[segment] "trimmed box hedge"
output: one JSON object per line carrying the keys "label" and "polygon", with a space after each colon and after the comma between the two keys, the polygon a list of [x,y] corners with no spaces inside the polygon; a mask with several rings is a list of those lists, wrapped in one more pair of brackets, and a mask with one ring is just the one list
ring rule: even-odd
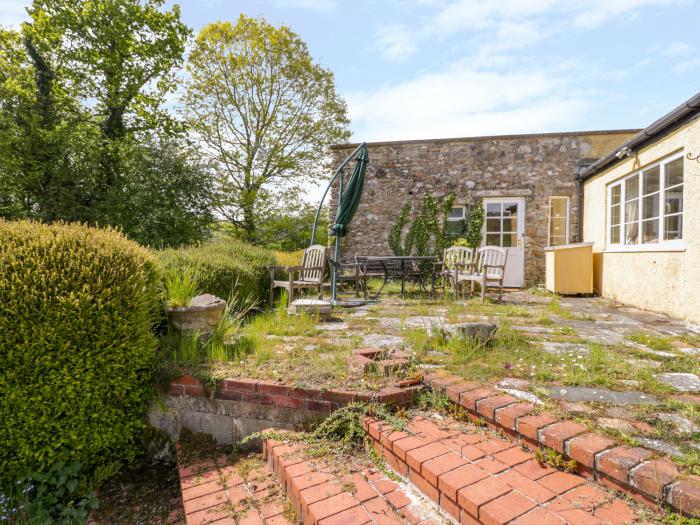
{"label": "trimmed box hedge", "polygon": [[266,267],[276,264],[276,260],[272,252],[261,247],[254,246],[239,240],[220,235],[211,242],[201,245],[175,249],[168,249],[159,252],[160,260],[165,272],[174,271],[190,271],[197,277],[199,284],[199,292],[212,294],[228,301],[237,282],[237,300],[244,301],[248,296],[263,303],[269,291],[269,273]]}
{"label": "trimmed box hedge", "polygon": [[115,230],[91,228],[76,224],[45,225],[26,221],[10,222],[0,220],[0,422],[0,483],[7,483],[32,473],[45,471],[67,452],[69,461],[82,461],[84,473],[99,465],[132,458],[139,452],[145,412],[153,390],[151,384],[157,345],[153,330],[161,308],[159,293],[160,275],[156,256]]}

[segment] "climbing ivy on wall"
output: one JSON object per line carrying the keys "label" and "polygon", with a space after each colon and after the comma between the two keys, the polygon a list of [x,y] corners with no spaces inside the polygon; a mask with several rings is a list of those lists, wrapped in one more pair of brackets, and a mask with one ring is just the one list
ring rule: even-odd
{"label": "climbing ivy on wall", "polygon": [[449,194],[443,198],[438,198],[427,195],[421,199],[420,212],[415,216],[402,244],[401,238],[411,210],[411,205],[409,201],[402,207],[401,211],[395,220],[389,235],[389,244],[392,251],[395,255],[441,255],[443,250],[451,244],[450,237],[444,233],[449,212],[454,202],[454,195]]}
{"label": "climbing ivy on wall", "polygon": [[482,230],[484,219],[484,210],[483,203],[480,201],[470,208],[467,222],[465,238],[469,247],[475,249],[481,245],[482,237]]}

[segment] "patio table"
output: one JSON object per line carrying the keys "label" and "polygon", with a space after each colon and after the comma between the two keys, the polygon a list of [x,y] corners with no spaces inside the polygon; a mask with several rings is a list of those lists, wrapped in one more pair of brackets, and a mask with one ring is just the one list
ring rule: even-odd
{"label": "patio table", "polygon": [[421,267],[421,263],[432,262],[438,261],[436,256],[368,256],[363,258],[369,263],[374,262],[378,263],[383,267],[384,279],[380,292],[390,279],[400,279],[402,296],[405,298],[405,283],[407,279],[412,280],[416,280],[423,289],[423,276],[425,272]]}

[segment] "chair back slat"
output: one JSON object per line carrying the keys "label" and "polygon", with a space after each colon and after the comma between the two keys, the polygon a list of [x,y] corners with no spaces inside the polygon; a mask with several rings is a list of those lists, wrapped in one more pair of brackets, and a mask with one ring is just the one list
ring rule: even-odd
{"label": "chair back slat", "polygon": [[305,248],[302,263],[303,268],[314,268],[309,270],[303,269],[299,278],[303,281],[309,281],[320,282],[323,277],[323,268],[325,264],[325,260],[326,248],[320,245],[313,245],[306,249]]}
{"label": "chair back slat", "polygon": [[[485,246],[478,249],[478,259],[477,266],[479,274],[486,271],[489,276],[496,276],[499,278],[504,274],[507,252],[502,248],[494,246]],[[484,267],[489,266],[489,268]]]}
{"label": "chair back slat", "polygon": [[457,268],[463,268],[468,264],[472,262],[474,252],[471,248],[460,246],[453,246],[444,250],[443,257],[444,270],[453,270]]}

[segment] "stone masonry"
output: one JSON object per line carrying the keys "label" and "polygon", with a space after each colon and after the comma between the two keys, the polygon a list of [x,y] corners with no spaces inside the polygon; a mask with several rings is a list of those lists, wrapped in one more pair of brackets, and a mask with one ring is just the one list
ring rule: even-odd
{"label": "stone masonry", "polygon": [[[369,143],[370,164],[367,171],[364,193],[348,234],[343,240],[343,260],[350,260],[356,255],[391,255],[388,240],[389,232],[404,203],[411,200],[413,214],[418,210],[422,195],[428,194],[438,197],[454,192],[456,204],[471,205],[485,197],[525,197],[524,261],[526,285],[544,280],[544,250],[548,241],[549,196],[570,196],[570,242],[576,242],[578,206],[575,175],[580,166],[591,163],[631,137],[637,130],[602,131],[425,140]],[[358,144],[332,145],[334,166],[338,166]],[[337,184],[332,190],[330,205],[331,225],[337,206]],[[345,171],[349,174],[354,166],[351,162]]]}

